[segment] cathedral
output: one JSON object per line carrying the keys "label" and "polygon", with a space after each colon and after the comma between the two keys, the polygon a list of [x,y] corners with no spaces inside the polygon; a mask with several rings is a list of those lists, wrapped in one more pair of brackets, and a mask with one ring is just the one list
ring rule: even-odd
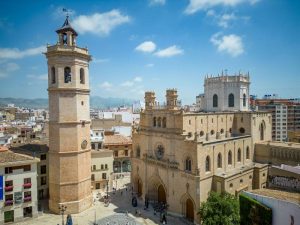
{"label": "cathedral", "polygon": [[92,203],[91,182],[91,158],[90,135],[89,78],[89,61],[92,59],[88,52],[87,48],[81,48],[76,45],[77,32],[72,27],[67,16],[63,26],[57,30],[58,40],[56,44],[51,46],[47,46],[47,51],[45,54],[47,58],[48,68],[49,117],[49,197],[49,209],[58,214],[63,207],[67,213],[78,213],[90,207]]}
{"label": "cathedral", "polygon": [[226,191],[237,196],[241,191],[266,187],[268,164],[260,164],[253,161],[255,143],[271,140],[271,114],[264,112],[249,112],[249,88],[250,80],[249,75],[239,75],[234,76],[206,77],[204,92],[201,99],[201,112],[185,112],[179,105],[177,89],[167,89],[166,94],[166,105],[157,105],[154,92],[145,92],[145,109],[141,112],[139,127],[133,131],[133,152],[131,177],[134,190],[140,198],[156,202],[163,202],[169,204],[168,212],[177,215],[182,216],[195,223],[200,224],[200,219],[197,213],[201,203],[206,200],[210,191],[222,192]]}

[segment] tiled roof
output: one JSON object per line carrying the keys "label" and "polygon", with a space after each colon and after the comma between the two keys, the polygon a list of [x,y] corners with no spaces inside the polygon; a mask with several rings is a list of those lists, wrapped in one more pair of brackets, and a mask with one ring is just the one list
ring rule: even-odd
{"label": "tiled roof", "polygon": [[131,139],[128,138],[122,135],[118,135],[120,134],[116,135],[108,135],[104,137],[104,145],[119,145],[128,144],[132,144],[132,143]]}
{"label": "tiled roof", "polygon": [[290,192],[280,190],[266,189],[257,189],[249,191],[249,192],[260,195],[269,197],[286,201],[294,202],[298,204],[300,204],[300,193]]}
{"label": "tiled roof", "polygon": [[33,157],[31,157],[21,154],[15,153],[11,151],[7,150],[9,151],[1,151],[0,154],[0,163],[2,163],[17,162],[24,161],[33,160]]}

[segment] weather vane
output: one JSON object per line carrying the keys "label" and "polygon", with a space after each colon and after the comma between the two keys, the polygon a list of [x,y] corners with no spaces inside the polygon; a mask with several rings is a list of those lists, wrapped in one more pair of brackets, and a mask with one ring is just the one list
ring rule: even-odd
{"label": "weather vane", "polygon": [[62,11],[66,13],[66,17],[69,17],[69,15],[71,12],[72,11],[65,8],[63,8]]}

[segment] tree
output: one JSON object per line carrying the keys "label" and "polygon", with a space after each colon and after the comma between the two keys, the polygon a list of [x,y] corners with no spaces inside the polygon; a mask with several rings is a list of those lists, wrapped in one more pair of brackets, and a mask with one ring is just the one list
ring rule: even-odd
{"label": "tree", "polygon": [[202,222],[202,225],[236,225],[240,223],[239,207],[239,203],[238,199],[234,196],[228,193],[224,193],[220,194],[215,192],[211,192],[206,202],[201,203],[200,209],[199,209],[198,213]]}

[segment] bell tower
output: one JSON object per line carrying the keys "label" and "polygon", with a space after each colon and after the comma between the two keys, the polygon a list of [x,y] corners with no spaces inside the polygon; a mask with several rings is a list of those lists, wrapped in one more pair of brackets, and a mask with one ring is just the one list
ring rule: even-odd
{"label": "bell tower", "polygon": [[52,212],[59,213],[59,206],[63,205],[66,206],[66,213],[78,213],[90,207],[92,203],[91,182],[91,159],[90,136],[90,115],[89,96],[90,92],[89,85],[89,61],[92,59],[88,52],[87,48],[81,48],[76,45],[77,32],[72,28],[67,15],[65,22],[62,27],[56,31],[58,38],[57,44],[51,46],[47,46],[46,56],[48,65],[48,84],[49,106],[49,193],[50,197],[49,202],[49,207]]}

